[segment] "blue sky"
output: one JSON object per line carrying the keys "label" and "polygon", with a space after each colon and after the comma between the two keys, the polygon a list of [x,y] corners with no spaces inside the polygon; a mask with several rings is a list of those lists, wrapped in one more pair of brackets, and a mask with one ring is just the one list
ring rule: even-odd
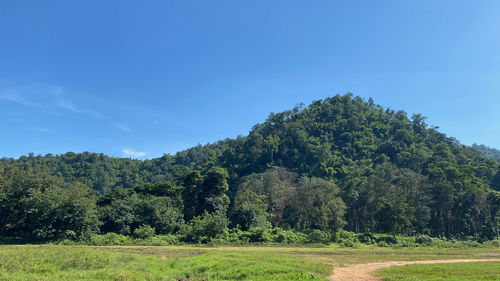
{"label": "blue sky", "polygon": [[441,131],[466,144],[479,143],[500,148],[500,31],[500,1],[233,1],[65,1],[27,1],[5,0],[0,2],[0,140],[0,157],[18,157],[32,152],[38,154],[90,151],[135,158],[151,158],[178,151],[195,145],[247,134],[254,124],[264,121],[269,113],[289,109],[302,101],[306,104],[339,93],[351,92],[365,98],[373,97],[377,104],[427,116],[429,124],[439,126]]}

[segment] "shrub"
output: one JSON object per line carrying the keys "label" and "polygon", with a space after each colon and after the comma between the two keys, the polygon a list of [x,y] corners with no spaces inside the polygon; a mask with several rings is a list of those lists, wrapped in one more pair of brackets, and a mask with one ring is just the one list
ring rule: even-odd
{"label": "shrub", "polygon": [[346,247],[358,247],[359,245],[359,241],[357,235],[353,232],[351,232],[343,230],[339,230],[335,235],[335,242],[336,242]]}
{"label": "shrub", "polygon": [[417,247],[418,245],[415,241],[415,237],[403,236],[397,236],[397,246],[400,247]]}
{"label": "shrub", "polygon": [[500,247],[500,240],[492,240],[487,242],[484,244],[487,246],[497,247]]}
{"label": "shrub", "polygon": [[319,243],[328,244],[333,241],[332,236],[330,233],[326,232],[316,229],[315,229],[307,233],[307,242],[310,243]]}
{"label": "shrub", "polygon": [[237,228],[233,228],[229,229],[226,229],[221,233],[217,235],[214,242],[218,244],[244,244],[249,242],[247,238],[245,240],[243,237],[243,232],[241,229]]}
{"label": "shrub", "polygon": [[89,241],[88,240],[88,244],[97,246],[116,245],[131,245],[133,242],[131,238],[131,237],[114,233],[105,233],[107,234],[99,235],[92,235]]}
{"label": "shrub", "polygon": [[374,236],[375,240],[377,243],[382,242],[384,242],[389,245],[396,245],[398,242],[397,238],[391,235],[385,234],[375,234]]}
{"label": "shrub", "polygon": [[432,242],[432,238],[427,235],[422,234],[415,236],[415,242],[419,244],[426,245],[430,245]]}
{"label": "shrub", "polygon": [[306,243],[307,241],[307,235],[303,233],[292,230],[284,230],[279,228],[275,228],[271,230],[271,233],[273,242],[281,243],[294,244]]}
{"label": "shrub", "polygon": [[257,242],[264,243],[271,242],[272,240],[271,234],[269,233],[269,229],[262,227],[255,227],[251,228],[246,232],[248,236],[248,241],[251,242]]}
{"label": "shrub", "polygon": [[148,225],[142,225],[142,226],[136,229],[135,229],[133,233],[134,237],[141,239],[145,239],[153,237],[155,234],[155,228],[152,227]]}
{"label": "shrub", "polygon": [[142,239],[136,239],[133,241],[134,245],[155,246],[156,246],[176,245],[180,244],[179,236],[173,235],[169,234],[171,235],[156,235],[148,238]]}
{"label": "shrub", "polygon": [[217,211],[212,213],[205,212],[202,216],[194,217],[189,224],[184,225],[181,229],[180,233],[183,235],[182,240],[188,242],[202,243],[206,243],[215,239],[222,234],[228,231],[227,227],[228,223],[227,217],[221,212]]}
{"label": "shrub", "polygon": [[368,233],[361,233],[357,235],[358,240],[362,243],[365,244],[372,244],[376,241],[375,240],[374,236]]}
{"label": "shrub", "polygon": [[382,247],[388,247],[389,245],[384,241],[379,241],[378,243],[377,241],[377,246]]}

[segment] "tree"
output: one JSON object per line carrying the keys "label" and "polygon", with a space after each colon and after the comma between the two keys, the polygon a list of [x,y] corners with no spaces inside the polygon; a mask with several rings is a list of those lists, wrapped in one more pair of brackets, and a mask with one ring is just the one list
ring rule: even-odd
{"label": "tree", "polygon": [[194,171],[189,173],[184,180],[184,189],[182,193],[182,197],[184,205],[184,217],[186,221],[192,220],[190,219],[201,214],[201,207],[200,203],[202,194],[202,188],[203,181],[199,171]]}
{"label": "tree", "polygon": [[293,203],[298,211],[298,219],[297,224],[300,228],[305,229],[313,228],[314,229],[320,229],[326,231],[336,231],[342,228],[345,224],[344,217],[346,207],[339,194],[340,190],[333,182],[317,178],[302,177],[297,186],[297,194]]}
{"label": "tree", "polygon": [[63,182],[61,178],[54,177],[42,172],[26,171],[14,168],[5,172],[5,177],[0,175],[0,235],[22,237],[28,240],[39,240],[65,238],[77,239],[87,237],[98,230],[98,225],[94,192],[79,182],[68,184]]}
{"label": "tree", "polygon": [[293,173],[282,167],[273,167],[263,173],[250,176],[244,179],[240,187],[242,189],[247,189],[252,191],[263,198],[268,210],[267,210],[270,215],[270,220],[273,226],[282,228],[283,224],[284,213],[287,206],[290,205],[290,199],[295,195],[296,174]]}
{"label": "tree", "polygon": [[157,196],[143,196],[138,209],[136,225],[148,225],[154,228],[158,234],[171,234],[177,232],[183,224],[182,202],[173,197]]}
{"label": "tree", "polygon": [[232,211],[232,223],[239,226],[243,230],[247,230],[253,227],[271,227],[270,223],[267,218],[268,217],[267,210],[267,205],[264,200],[265,200],[265,196],[261,195],[258,195],[253,191],[248,188],[239,189],[234,201],[234,205]]}
{"label": "tree", "polygon": [[26,219],[26,233],[29,239],[39,240],[59,238],[67,238],[74,239],[87,238],[93,233],[97,233],[99,225],[96,206],[96,199],[94,193],[87,187],[78,183],[65,186],[51,186],[47,188],[30,188],[28,196],[20,200],[25,205]]}
{"label": "tree", "polygon": [[112,198],[103,202],[100,211],[100,217],[103,223],[101,230],[104,232],[112,232],[120,234],[130,235],[139,227],[143,225],[153,226],[158,234],[169,234],[178,231],[183,223],[182,202],[178,197],[154,196],[155,195],[137,193],[132,190],[128,189],[117,192],[111,196]]}
{"label": "tree", "polygon": [[212,167],[207,173],[203,180],[202,191],[198,198],[198,205],[203,206],[202,210],[210,213],[217,211],[221,211],[225,212],[229,204],[229,199],[226,194],[229,188],[227,182],[228,174],[226,170],[222,168],[218,167]]}
{"label": "tree", "polygon": [[217,237],[217,235],[224,233],[227,230],[228,222],[226,214],[219,210],[217,210],[211,213],[205,212],[203,215],[194,217],[184,228],[181,232],[184,236],[184,240],[188,242],[201,242],[205,243],[210,241],[210,239]]}

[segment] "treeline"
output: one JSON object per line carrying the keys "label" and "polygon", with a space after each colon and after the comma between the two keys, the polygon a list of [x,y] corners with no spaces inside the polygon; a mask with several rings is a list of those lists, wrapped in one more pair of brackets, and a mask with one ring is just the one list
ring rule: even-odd
{"label": "treeline", "polygon": [[[179,153],[145,161],[116,158],[91,153],[37,156],[31,155],[17,159],[1,159],[0,164],[0,235],[26,237],[33,239],[64,237],[81,237],[97,232],[129,235],[152,228],[158,234],[180,234],[185,241],[207,241],[232,229],[278,228],[305,231],[315,229],[327,232],[337,232],[342,229],[358,233],[419,234],[444,237],[493,239],[498,236],[500,228],[500,173],[498,161],[484,157],[475,149],[462,145],[426,124],[423,116],[416,114],[410,118],[404,111],[394,111],[348,94],[314,102],[307,107],[298,106],[292,110],[270,115],[264,123],[254,126],[248,136],[195,147]],[[84,198],[80,204],[76,198]],[[75,224],[84,224],[76,229]]]}
{"label": "treeline", "polygon": [[149,237],[153,235],[177,235],[176,241],[191,242],[234,241],[237,237],[251,241],[266,239],[254,237],[277,229],[279,235],[275,239],[325,242],[333,239],[347,227],[349,207],[356,209],[357,233],[381,233],[411,236],[420,235],[443,236],[461,239],[492,240],[499,236],[500,194],[494,191],[474,194],[464,193],[461,198],[453,198],[442,192],[445,187],[433,185],[428,179],[407,169],[400,169],[389,163],[382,163],[358,190],[359,205],[351,206],[343,200],[343,192],[333,181],[294,173],[282,167],[273,167],[260,174],[253,174],[243,178],[232,201],[228,197],[227,170],[214,166],[205,174],[193,170],[186,176],[182,187],[169,182],[139,185],[132,188],[117,188],[112,192],[99,196],[93,190],[78,182],[67,184],[61,178],[42,173],[16,169],[8,170],[0,179],[0,236],[21,238],[26,241],[41,241],[65,239],[90,239],[95,233],[113,233],[136,237]]}

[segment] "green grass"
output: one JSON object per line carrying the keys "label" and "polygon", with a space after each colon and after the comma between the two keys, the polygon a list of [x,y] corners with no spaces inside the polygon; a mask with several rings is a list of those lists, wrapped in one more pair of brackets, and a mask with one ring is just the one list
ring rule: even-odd
{"label": "green grass", "polygon": [[402,261],[444,259],[477,258],[500,257],[500,247],[480,248],[444,248],[434,247],[402,248],[380,247],[369,245],[363,245],[358,248],[351,248],[341,247],[337,245],[330,246],[318,245],[316,247],[292,246],[220,246],[202,246],[186,245],[184,246],[121,246],[93,247],[97,249],[105,249],[109,251],[171,257],[183,257],[201,254],[211,252],[226,252],[249,253],[260,255],[266,254],[273,255],[279,255],[303,261],[303,260],[330,265],[330,267],[362,263],[389,261]]}
{"label": "green grass", "polygon": [[500,256],[500,248],[462,248],[458,249],[442,248],[395,248],[368,246],[363,246],[357,249],[336,246],[330,247],[234,246],[141,246],[73,246],[51,245],[24,245],[20,246],[0,246],[0,280],[12,280],[16,281],[27,280],[182,280],[186,281],[213,280],[326,280],[332,267],[360,263],[395,260],[419,260],[495,257]]}
{"label": "green grass", "polygon": [[376,273],[380,276],[383,276],[383,281],[465,281],[469,280],[473,281],[492,280],[500,280],[500,265],[497,263],[459,263],[455,264],[445,264],[423,265],[412,265],[390,268]]}
{"label": "green grass", "polygon": [[329,274],[329,266],[325,264],[310,262],[280,255],[245,252],[225,252],[215,251],[187,257],[183,257],[133,254],[103,249],[95,249],[80,247],[72,247],[50,246],[34,247],[25,246],[21,247],[2,247],[0,251],[0,280],[194,280],[325,280],[323,277]]}

